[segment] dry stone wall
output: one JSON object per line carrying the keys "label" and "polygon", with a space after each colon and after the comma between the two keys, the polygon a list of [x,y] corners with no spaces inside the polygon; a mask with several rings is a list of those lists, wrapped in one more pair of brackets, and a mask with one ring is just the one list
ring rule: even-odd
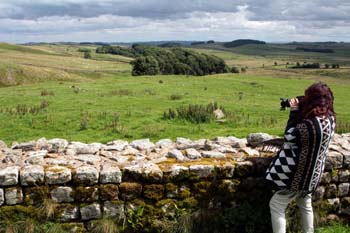
{"label": "dry stone wall", "polygon": [[[0,142],[0,211],[7,211],[15,207],[32,208],[36,211],[44,210],[45,203],[50,202],[55,204],[52,213],[38,213],[59,222],[77,223],[84,230],[89,231],[89,221],[106,217],[113,217],[124,221],[140,206],[144,207],[148,217],[156,219],[167,218],[174,219],[179,214],[179,210],[237,208],[244,202],[262,202],[263,208],[268,208],[268,200],[273,190],[264,179],[264,173],[275,152],[273,148],[268,151],[262,151],[260,147],[255,147],[262,141],[273,137],[264,133],[250,134],[245,140],[234,137],[218,137],[212,140],[202,139],[193,141],[185,138],[177,138],[175,142],[169,139],[164,139],[154,143],[147,139],[131,141],[117,140],[105,144],[97,143],[86,144],[79,142],[69,142],[63,139],[55,139],[47,140],[43,138],[37,141],[15,144],[8,148],[5,143]],[[322,214],[322,218],[334,219],[350,216],[350,134],[336,134],[331,143],[321,183],[314,196],[314,204]],[[265,195],[267,199],[260,199]]]}

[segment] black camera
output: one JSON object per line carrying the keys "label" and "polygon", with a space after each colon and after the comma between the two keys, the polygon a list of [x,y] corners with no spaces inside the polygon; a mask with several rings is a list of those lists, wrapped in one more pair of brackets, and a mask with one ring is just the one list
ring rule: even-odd
{"label": "black camera", "polygon": [[[281,105],[280,110],[286,110],[287,107],[290,107],[290,102],[289,104],[290,99],[284,98],[280,98],[281,102],[280,105],[280,107]],[[301,102],[304,97],[305,96],[297,96],[296,98],[298,99],[299,103]]]}

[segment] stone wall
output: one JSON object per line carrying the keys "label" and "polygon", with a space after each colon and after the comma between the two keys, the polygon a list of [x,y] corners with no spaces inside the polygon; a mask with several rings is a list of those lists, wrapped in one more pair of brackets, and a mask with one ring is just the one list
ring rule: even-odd
{"label": "stone wall", "polygon": [[[160,226],[152,226],[156,220],[176,222],[182,214],[204,209],[213,211],[223,209],[239,210],[243,203],[252,206],[252,211],[262,213],[268,218],[268,201],[274,191],[263,178],[266,169],[276,151],[272,148],[254,147],[264,140],[272,138],[269,134],[250,134],[246,139],[231,137],[218,137],[212,140],[203,139],[194,141],[184,138],[177,138],[175,142],[168,139],[161,140],[154,144],[148,139],[137,140],[130,142],[118,140],[104,144],[98,143],[86,144],[78,142],[69,142],[63,139],[55,139],[47,140],[43,138],[33,142],[17,143],[8,148],[4,142],[0,142],[0,218],[9,213],[17,213],[21,211],[37,218],[46,218],[52,221],[67,223],[71,226],[70,231],[77,232],[89,231],[94,227],[92,220],[110,217],[117,219],[124,229],[139,231],[148,227],[152,233]],[[336,135],[331,143],[321,184],[313,196],[315,208],[322,220],[350,216],[350,134]],[[250,213],[244,215],[249,221],[253,221]],[[138,216],[135,214],[142,208]],[[246,223],[233,223],[237,225]]]}

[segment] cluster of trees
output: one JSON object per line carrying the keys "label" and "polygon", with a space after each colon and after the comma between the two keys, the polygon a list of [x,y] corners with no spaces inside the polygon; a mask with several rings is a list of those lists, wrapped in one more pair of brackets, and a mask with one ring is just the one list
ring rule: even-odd
{"label": "cluster of trees", "polygon": [[214,40],[208,40],[207,42],[203,41],[199,41],[193,42],[192,41],[191,46],[197,45],[208,44],[216,43],[215,42]]}
{"label": "cluster of trees", "polygon": [[301,50],[305,52],[311,52],[326,53],[334,53],[334,50],[326,48],[311,48],[301,47],[297,47],[296,50]]}
{"label": "cluster of trees", "polygon": [[134,52],[133,53],[132,49],[124,47],[116,46],[105,45],[105,46],[98,47],[96,50],[96,53],[105,54],[111,54],[120,55],[128,57],[135,57]]}
{"label": "cluster of trees", "polygon": [[135,44],[132,47],[136,59],[130,63],[133,65],[132,75],[141,75],[174,74],[193,75],[198,76],[219,73],[226,73],[232,70],[225,64],[224,60],[213,55],[201,54],[178,47],[167,49],[156,47]]}
{"label": "cluster of trees", "polygon": [[[294,68],[309,68],[316,69],[321,68],[321,65],[318,63],[308,63],[304,62],[303,64],[300,64],[298,61],[295,66],[291,67]],[[331,68],[335,69],[340,68],[340,65],[338,64],[326,64],[325,63],[324,68],[329,69],[327,68]]]}
{"label": "cluster of trees", "polygon": [[266,44],[266,42],[257,40],[245,39],[238,39],[240,40],[235,40],[231,42],[224,43],[224,47],[230,48],[232,47],[236,47],[249,44]]}

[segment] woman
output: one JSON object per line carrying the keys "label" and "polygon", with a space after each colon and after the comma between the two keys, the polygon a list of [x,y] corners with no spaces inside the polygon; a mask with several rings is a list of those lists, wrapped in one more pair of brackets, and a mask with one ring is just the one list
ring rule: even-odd
{"label": "woman", "polygon": [[302,220],[302,229],[304,233],[314,232],[313,221],[313,214],[311,194],[316,190],[323,171],[329,143],[334,133],[335,123],[335,113],[333,107],[333,93],[327,85],[322,83],[315,83],[306,89],[304,98],[297,98],[289,100],[290,106],[290,116],[285,131],[284,142],[283,147],[271,163],[267,171],[266,179],[274,182],[280,189],[273,196],[270,201],[270,208],[273,232],[276,233],[286,233],[286,226],[285,211],[289,203],[295,199],[300,211]]}

